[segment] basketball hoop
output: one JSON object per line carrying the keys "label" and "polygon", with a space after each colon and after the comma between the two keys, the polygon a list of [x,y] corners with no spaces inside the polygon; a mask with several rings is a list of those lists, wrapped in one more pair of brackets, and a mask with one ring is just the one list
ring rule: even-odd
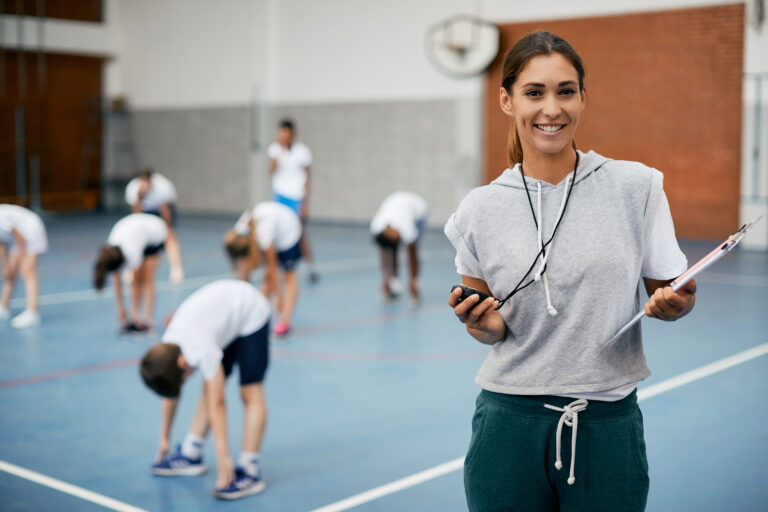
{"label": "basketball hoop", "polygon": [[494,24],[470,15],[458,15],[437,23],[427,29],[425,40],[426,52],[430,60],[440,71],[454,77],[468,77],[480,74],[486,69],[498,54],[499,46],[499,30]]}

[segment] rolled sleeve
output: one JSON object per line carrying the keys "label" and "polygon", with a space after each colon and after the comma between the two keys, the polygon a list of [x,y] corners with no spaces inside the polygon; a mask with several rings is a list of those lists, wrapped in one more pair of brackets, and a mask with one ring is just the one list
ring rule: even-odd
{"label": "rolled sleeve", "polygon": [[483,274],[481,270],[481,266],[474,251],[470,248],[457,224],[455,213],[448,220],[444,228],[444,233],[457,251],[455,259],[456,267],[459,274],[484,280]]}

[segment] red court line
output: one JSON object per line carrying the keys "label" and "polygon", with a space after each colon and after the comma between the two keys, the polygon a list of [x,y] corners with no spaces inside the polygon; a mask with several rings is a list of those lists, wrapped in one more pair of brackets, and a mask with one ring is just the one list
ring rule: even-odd
{"label": "red court line", "polygon": [[317,334],[380,323],[402,317],[415,316],[421,313],[430,313],[439,309],[448,309],[447,303],[414,306],[408,309],[400,310],[377,314],[359,318],[321,324],[294,329],[294,335],[298,335]]}
{"label": "red court line", "polygon": [[271,354],[276,357],[295,358],[323,361],[443,361],[478,359],[487,356],[488,350],[481,350],[446,352],[402,353],[348,352],[324,352],[302,351],[276,347],[272,347]]}
{"label": "red court line", "polygon": [[[441,353],[379,353],[319,352],[295,350],[282,347],[272,347],[271,352],[277,358],[296,358],[325,361],[418,361],[471,359],[483,357],[487,352],[478,350]],[[136,365],[140,358],[130,358],[91,364],[18,378],[0,381],[0,389],[15,387],[121,368]],[[414,306],[413,308],[395,311],[339,322],[333,322],[300,328],[293,331],[297,335],[309,335],[386,322],[401,317],[415,316],[420,313],[431,312],[444,307],[444,304],[433,304],[426,306]]]}
{"label": "red court line", "polygon": [[91,364],[34,375],[18,378],[0,381],[0,389],[8,388],[43,382],[104,371],[131,366],[135,366],[139,360],[138,358],[123,359]]}

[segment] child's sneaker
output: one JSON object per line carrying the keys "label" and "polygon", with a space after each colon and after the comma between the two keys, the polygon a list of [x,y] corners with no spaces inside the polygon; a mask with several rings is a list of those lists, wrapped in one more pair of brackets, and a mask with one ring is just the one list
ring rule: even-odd
{"label": "child's sneaker", "polygon": [[11,314],[9,309],[2,306],[0,306],[0,320],[7,320],[10,318]]}
{"label": "child's sneaker", "polygon": [[20,329],[26,328],[38,325],[41,323],[41,318],[39,312],[26,309],[24,311],[15,317],[11,321],[11,326],[15,328]]}
{"label": "child's sneaker", "polygon": [[288,335],[290,331],[290,325],[284,322],[279,322],[275,327],[273,331],[274,334],[279,337],[283,337]]}
{"label": "child's sneaker", "polygon": [[253,476],[248,474],[240,467],[235,467],[235,480],[228,487],[214,490],[213,493],[216,498],[229,500],[236,499],[263,492],[267,487],[259,475]]}
{"label": "child's sneaker", "polygon": [[181,452],[180,445],[177,445],[175,453],[169,454],[160,461],[153,464],[151,470],[153,474],[160,476],[196,476],[201,475],[208,470],[202,461],[202,457],[195,459],[191,459],[184,456]]}

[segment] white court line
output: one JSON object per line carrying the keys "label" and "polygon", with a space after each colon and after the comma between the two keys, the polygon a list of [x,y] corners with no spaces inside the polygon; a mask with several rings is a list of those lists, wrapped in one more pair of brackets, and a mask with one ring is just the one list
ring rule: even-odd
{"label": "white court line", "polygon": [[147,512],[147,511],[82,488],[41,474],[15,465],[4,461],[0,460],[0,470],[1,470],[27,480],[52,488],[59,491],[93,503],[118,512]]}
{"label": "white court line", "polygon": [[316,509],[310,512],[336,512],[346,510],[389,494],[391,494],[452,472],[462,468],[464,463],[464,456],[453,460],[404,478],[359,494],[338,502]]}
{"label": "white court line", "polygon": [[755,347],[685,373],[639,390],[637,394],[639,402],[644,400],[703,378],[748,361],[766,354],[768,354],[768,343],[766,343]]}
{"label": "white court line", "polygon": [[[396,481],[381,486],[320,508],[315,509],[309,512],[341,512],[387,495],[392,494],[463,468],[464,456]],[[638,391],[638,401],[644,400],[690,383],[761,356],[768,353],[768,342],[753,348],[679,375]]]}
{"label": "white court line", "polygon": [[[50,305],[71,303],[114,298],[114,292],[112,287],[106,287],[101,292],[91,289],[52,293],[39,296],[38,301],[39,305]],[[354,259],[342,260],[316,265],[320,273],[330,273],[374,267],[377,263],[375,259],[368,258],[364,259]],[[178,285],[170,283],[170,281],[161,281],[156,283],[156,291],[161,292],[198,287],[217,279],[234,278],[231,274],[215,274],[211,275],[201,276],[186,279]],[[25,297],[21,297],[10,300],[10,307],[20,307],[26,305]],[[258,279],[261,269],[253,277]]]}
{"label": "white court line", "polygon": [[[113,287],[107,287],[99,292],[93,289],[60,292],[40,295],[38,299],[39,305],[53,305],[114,298]],[[342,272],[377,267],[378,263],[375,258],[358,258],[354,259],[340,260],[317,264],[316,268],[320,274]],[[198,287],[218,279],[235,278],[230,274],[212,274],[214,275],[201,276],[185,279],[181,284],[173,284],[169,281],[160,281],[156,283],[156,291],[161,292]],[[10,300],[10,307],[21,307],[27,305],[24,296]],[[423,255],[422,260],[429,261],[436,258],[436,254],[428,253]],[[254,279],[258,279],[262,271],[260,268],[254,275]]]}

